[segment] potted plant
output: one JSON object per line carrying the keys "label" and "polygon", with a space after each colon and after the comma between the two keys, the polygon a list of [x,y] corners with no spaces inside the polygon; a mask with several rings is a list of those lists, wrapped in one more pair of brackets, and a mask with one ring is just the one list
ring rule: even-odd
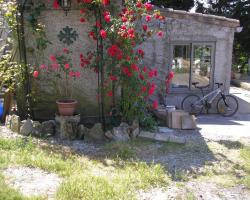
{"label": "potted plant", "polygon": [[[56,102],[58,109],[59,114],[63,116],[70,116],[74,115],[76,108],[78,102],[72,97],[73,81],[74,81],[81,76],[81,75],[80,71],[75,71],[71,62],[72,60],[70,55],[71,53],[72,52],[65,48],[64,47],[63,51],[55,55],[54,54],[49,56],[50,64],[48,65],[42,64],[39,68],[39,70],[34,71],[33,75],[36,79],[38,77],[40,72],[45,74],[47,78],[51,81],[57,94],[61,97],[57,99]],[[54,79],[51,78],[51,76],[54,76]]]}

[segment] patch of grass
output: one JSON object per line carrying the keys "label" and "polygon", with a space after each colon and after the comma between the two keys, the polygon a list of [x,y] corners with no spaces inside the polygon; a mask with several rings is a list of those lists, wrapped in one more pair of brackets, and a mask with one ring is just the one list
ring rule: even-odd
{"label": "patch of grass", "polygon": [[[57,194],[57,199],[63,200],[74,199],[92,199],[96,199],[100,200],[109,199],[135,199],[136,194],[138,189],[147,189],[152,187],[165,186],[169,185],[170,179],[164,168],[158,164],[149,164],[131,159],[135,154],[135,147],[133,142],[127,144],[125,143],[111,143],[105,148],[114,150],[119,158],[109,159],[110,165],[105,164],[105,160],[97,160],[91,159],[85,156],[81,156],[68,153],[67,154],[57,153],[48,149],[42,149],[34,144],[31,139],[29,140],[8,140],[0,138],[0,169],[7,166],[18,165],[40,168],[47,171],[54,172],[64,177],[64,181],[61,185]],[[144,145],[141,140],[137,145]],[[7,193],[8,189],[3,190]],[[23,200],[21,196],[19,200]]]}
{"label": "patch of grass", "polygon": [[135,149],[132,145],[126,142],[111,142],[105,145],[105,149],[110,156],[114,156],[125,160],[127,159],[134,158],[136,154]]}
{"label": "patch of grass", "polygon": [[180,144],[168,142],[163,144],[158,148],[158,152],[163,153],[167,153],[179,150],[184,148],[186,147],[182,144]]}
{"label": "patch of grass", "polygon": [[219,143],[220,144],[221,144],[228,148],[229,149],[240,149],[244,147],[244,146],[241,142],[237,141],[224,140],[220,140]]}
{"label": "patch of grass", "polygon": [[192,192],[188,192],[186,195],[185,200],[196,200],[197,199],[193,193]]}
{"label": "patch of grass", "polygon": [[226,175],[211,176],[210,179],[211,180],[215,183],[221,186],[226,188],[230,187],[234,187],[235,186],[239,183],[239,179],[238,179],[232,174],[224,174]]}
{"label": "patch of grass", "polygon": [[246,176],[242,182],[245,185],[250,189],[250,147],[248,146],[249,147],[245,147],[241,150],[240,154],[241,152],[241,157],[243,158],[244,162],[244,167],[243,165],[245,172],[246,170],[247,175]]}

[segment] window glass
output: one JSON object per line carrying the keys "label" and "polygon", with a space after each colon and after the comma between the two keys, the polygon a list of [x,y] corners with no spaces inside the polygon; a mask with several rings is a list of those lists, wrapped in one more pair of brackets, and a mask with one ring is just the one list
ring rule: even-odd
{"label": "window glass", "polygon": [[212,46],[210,45],[195,45],[197,44],[193,45],[193,55],[192,74],[192,82],[199,82],[199,86],[205,86],[209,85],[210,81],[210,77],[212,65]]}
{"label": "window glass", "polygon": [[174,45],[173,48],[173,57],[172,70],[174,71],[175,75],[172,81],[172,88],[189,88],[190,76],[190,66],[191,54],[191,50],[190,45]]}

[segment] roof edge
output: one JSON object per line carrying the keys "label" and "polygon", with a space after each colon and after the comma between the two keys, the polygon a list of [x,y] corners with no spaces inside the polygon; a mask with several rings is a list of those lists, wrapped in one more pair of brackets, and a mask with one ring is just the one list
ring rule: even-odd
{"label": "roof edge", "polygon": [[240,27],[240,21],[235,19],[228,18],[221,16],[212,15],[199,13],[193,13],[181,10],[176,10],[169,8],[158,8],[159,12],[160,10],[162,14],[163,15],[170,18],[179,19],[190,19],[205,23],[207,23],[221,26],[226,27],[235,28]]}

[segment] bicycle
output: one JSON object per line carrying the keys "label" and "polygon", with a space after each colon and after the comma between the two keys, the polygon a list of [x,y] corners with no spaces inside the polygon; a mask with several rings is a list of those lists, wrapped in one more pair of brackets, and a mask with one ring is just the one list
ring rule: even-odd
{"label": "bicycle", "polygon": [[205,86],[196,86],[200,83],[198,82],[191,83],[193,84],[195,88],[200,89],[202,94],[202,99],[199,95],[191,94],[185,97],[182,102],[181,106],[183,110],[195,115],[200,114],[201,114],[204,108],[207,110],[207,114],[212,105],[212,103],[215,101],[216,97],[221,96],[218,100],[217,105],[217,112],[226,117],[228,117],[232,116],[237,112],[239,105],[238,101],[235,97],[231,95],[227,95],[222,91],[221,86],[223,86],[223,83],[215,83],[218,87],[218,88],[209,93],[205,95],[203,90],[208,87],[209,87],[209,85]]}

